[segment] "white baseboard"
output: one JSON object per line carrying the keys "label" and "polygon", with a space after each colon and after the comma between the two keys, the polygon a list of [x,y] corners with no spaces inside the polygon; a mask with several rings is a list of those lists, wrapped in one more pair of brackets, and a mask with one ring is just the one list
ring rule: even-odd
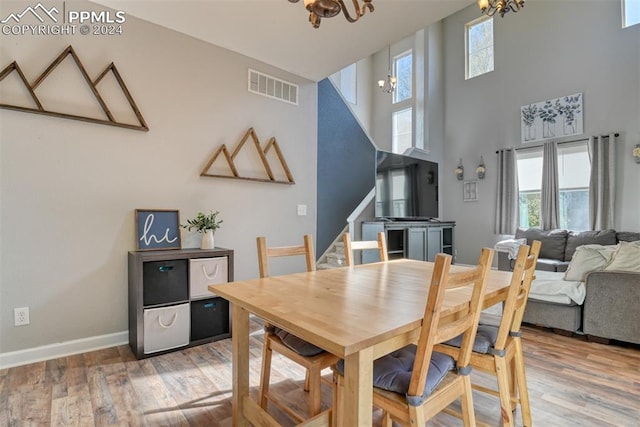
{"label": "white baseboard", "polygon": [[123,331],[116,333],[86,338],[74,340],[53,344],[22,350],[12,352],[0,353],[0,369],[4,369],[57,358],[101,349],[120,345],[127,344],[129,336],[128,331]]}

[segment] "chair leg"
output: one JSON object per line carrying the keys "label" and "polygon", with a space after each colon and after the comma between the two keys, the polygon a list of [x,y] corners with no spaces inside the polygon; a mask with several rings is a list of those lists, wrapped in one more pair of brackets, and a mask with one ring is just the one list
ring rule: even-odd
{"label": "chair leg", "polygon": [[[464,392],[461,398],[462,413],[463,421],[463,425],[466,427],[476,426],[475,414],[474,410],[472,392],[471,382],[470,375],[463,375],[463,382]],[[419,426],[423,426],[425,421],[423,420],[421,425]]]}
{"label": "chair leg", "polygon": [[385,410],[383,411],[382,420],[382,427],[393,427],[393,421],[391,416],[390,413]]}
{"label": "chair leg", "polygon": [[515,376],[517,377],[517,381],[519,393],[523,424],[526,427],[532,427],[532,419],[525,370],[523,353],[520,338],[515,338],[515,354],[514,358],[515,370]]}
{"label": "chair leg", "polygon": [[411,426],[424,426],[426,422],[423,406],[409,406],[409,417]]}
{"label": "chair leg", "polygon": [[513,427],[513,416],[511,404],[511,390],[509,376],[509,365],[504,357],[495,356],[494,359],[495,360],[496,374],[498,384],[498,388],[500,400],[502,423],[503,427]]}
{"label": "chair leg", "polygon": [[308,368],[305,373],[305,379],[303,388],[305,392],[309,392],[310,388],[310,371]]}
{"label": "chair leg", "polygon": [[333,389],[332,412],[332,426],[343,426],[342,412],[343,392],[343,387],[344,377],[336,372],[334,372],[333,377]]}
{"label": "chair leg", "polygon": [[270,374],[272,354],[272,350],[269,344],[269,339],[266,333],[265,335],[263,348],[262,365],[259,392],[259,402],[261,407],[266,410],[268,402],[267,395],[269,391]]}
{"label": "chair leg", "polygon": [[516,372],[516,362],[515,357],[512,357],[508,366],[509,368],[510,387],[511,393],[512,398],[511,405],[512,412],[515,412],[517,408],[517,403],[519,399],[518,394],[518,382]]}
{"label": "chair leg", "polygon": [[309,382],[309,413],[310,419],[321,412],[321,370],[317,366],[307,370],[307,375]]}

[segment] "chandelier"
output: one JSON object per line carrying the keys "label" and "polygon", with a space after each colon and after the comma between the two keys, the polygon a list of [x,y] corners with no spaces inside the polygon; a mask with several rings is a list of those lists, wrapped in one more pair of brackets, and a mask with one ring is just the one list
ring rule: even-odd
{"label": "chandelier", "polygon": [[477,3],[483,14],[490,16],[493,16],[497,11],[503,18],[506,13],[510,11],[517,12],[524,7],[525,0],[478,0]]}
{"label": "chandelier", "polygon": [[391,64],[390,45],[388,51],[388,58],[389,66],[387,75],[386,80],[379,80],[378,83],[379,88],[385,93],[394,93],[397,83],[397,77],[393,76],[391,70]]}
{"label": "chandelier", "polygon": [[[373,0],[363,0],[364,4],[360,7],[359,0],[352,0],[354,8],[353,17],[350,13],[343,0],[304,0],[305,7],[310,13],[309,20],[313,27],[314,28],[318,28],[321,22],[321,18],[328,18],[336,16],[342,11],[349,22],[356,22],[360,17],[364,15],[367,9],[371,12],[374,12]],[[300,0],[288,0],[293,3],[296,3]]]}

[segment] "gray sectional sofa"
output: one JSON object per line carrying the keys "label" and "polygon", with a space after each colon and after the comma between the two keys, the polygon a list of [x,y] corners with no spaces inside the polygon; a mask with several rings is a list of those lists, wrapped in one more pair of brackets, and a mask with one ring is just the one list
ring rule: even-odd
{"label": "gray sectional sofa", "polygon": [[[613,339],[640,345],[640,272],[616,271],[593,271],[584,276],[584,301],[581,305],[571,301],[558,302],[540,299],[533,295],[529,298],[523,321],[532,324],[539,325],[573,333],[583,333],[594,338]],[[584,245],[597,245],[610,246],[625,242],[640,241],[640,232],[618,232],[611,230],[576,232],[565,230],[543,230],[531,228],[517,230],[514,239],[526,239],[527,244],[539,239],[542,243],[540,255],[536,269],[547,272],[566,272],[578,247]],[[512,270],[513,262],[505,252],[498,252],[498,269],[507,271]]]}

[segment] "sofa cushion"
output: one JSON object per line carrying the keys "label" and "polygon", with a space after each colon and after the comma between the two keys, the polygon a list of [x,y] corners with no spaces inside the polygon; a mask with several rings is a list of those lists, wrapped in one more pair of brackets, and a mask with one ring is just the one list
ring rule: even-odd
{"label": "sofa cushion", "polygon": [[622,241],[604,269],[606,271],[617,271],[636,272],[640,273],[640,242],[626,242]]}
{"label": "sofa cushion", "polygon": [[535,228],[523,229],[516,230],[515,239],[523,238],[527,238],[527,244],[531,245],[534,240],[538,240],[542,242],[539,257],[542,258],[552,259],[562,261],[565,259],[565,250],[567,239],[568,231],[559,229],[553,230],[543,230]]}
{"label": "sofa cushion", "polygon": [[567,261],[571,261],[574,253],[579,246],[588,245],[602,245],[604,246],[617,244],[616,231],[612,229],[606,229],[608,230],[594,231],[590,231],[576,232],[572,231],[568,233],[565,251],[563,260]]}
{"label": "sofa cushion", "polygon": [[616,245],[580,245],[576,250],[564,275],[564,280],[580,281],[584,281],[587,274],[593,271],[598,271],[604,269],[606,265],[610,262],[612,256],[618,248]]}
{"label": "sofa cushion", "polygon": [[555,272],[564,272],[568,269],[569,262],[563,261],[556,259],[541,259],[539,258],[536,265],[536,270],[539,270]]}
{"label": "sofa cushion", "polygon": [[640,241],[640,232],[618,232],[617,235],[617,240],[620,241],[625,241],[629,242],[636,241]]}

